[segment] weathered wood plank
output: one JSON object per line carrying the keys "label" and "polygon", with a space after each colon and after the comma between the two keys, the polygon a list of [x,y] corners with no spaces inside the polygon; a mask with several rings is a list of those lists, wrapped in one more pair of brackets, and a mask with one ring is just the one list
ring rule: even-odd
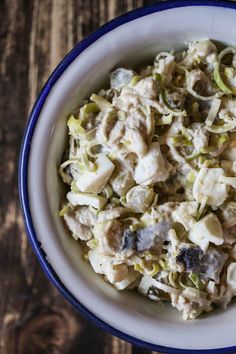
{"label": "weathered wood plank", "polygon": [[0,155],[1,159],[0,170],[1,191],[0,198],[0,354],[7,354],[119,354],[144,354],[150,351],[134,347],[128,343],[105,333],[84,319],[58,292],[48,281],[42,271],[28,243],[18,202],[17,181],[17,167],[20,145],[25,124],[28,114],[40,90],[51,72],[66,53],[80,40],[105,22],[118,15],[150,1],[133,0],[0,0],[0,72],[1,76],[0,89]]}

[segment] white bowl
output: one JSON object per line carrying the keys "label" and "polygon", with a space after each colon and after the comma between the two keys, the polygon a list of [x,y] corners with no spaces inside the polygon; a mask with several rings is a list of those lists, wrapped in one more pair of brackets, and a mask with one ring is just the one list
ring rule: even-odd
{"label": "white bowl", "polygon": [[21,200],[29,238],[44,270],[50,279],[70,302],[86,316],[111,333],[134,343],[154,350],[171,353],[184,353],[189,350],[217,353],[231,353],[236,351],[236,306],[232,304],[224,311],[219,310],[194,321],[184,322],[178,312],[166,305],[158,305],[133,292],[118,292],[103,281],[82,258],[78,243],[70,238],[58,213],[60,200],[63,194],[63,189],[57,171],[65,145],[66,135],[66,117],[82,100],[103,86],[107,79],[109,71],[118,65],[129,65],[133,67],[145,61],[152,60],[158,51],[182,48],[189,41],[208,38],[228,44],[236,44],[236,3],[209,1],[163,2],[162,3],[133,11],[114,20],[102,27],[79,44],[70,52],[56,69],[44,87],[34,107],[26,130],[21,153],[19,175]]}

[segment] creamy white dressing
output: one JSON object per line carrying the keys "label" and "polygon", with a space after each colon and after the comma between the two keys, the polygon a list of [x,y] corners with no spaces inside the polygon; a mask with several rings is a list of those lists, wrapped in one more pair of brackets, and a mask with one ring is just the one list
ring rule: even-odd
{"label": "creamy white dressing", "polygon": [[187,50],[177,53],[159,52],[152,64],[139,70],[132,68],[116,68],[110,74],[110,86],[92,95],[86,104],[72,112],[67,123],[69,131],[68,148],[59,169],[63,182],[68,185],[68,190],[60,212],[71,235],[81,244],[85,259],[89,261],[94,271],[120,291],[127,289],[137,290],[151,300],[160,302],[168,300],[177,310],[182,311],[184,319],[194,319],[202,313],[212,311],[214,303],[226,307],[236,293],[236,131],[236,84],[236,49],[229,47],[220,52],[210,39],[197,42],[190,43]]}

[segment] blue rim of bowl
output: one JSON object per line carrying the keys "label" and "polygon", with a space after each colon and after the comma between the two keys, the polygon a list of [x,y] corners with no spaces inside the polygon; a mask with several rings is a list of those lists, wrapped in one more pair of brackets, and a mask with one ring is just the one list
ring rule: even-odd
{"label": "blue rim of bowl", "polygon": [[47,277],[71,304],[75,306],[86,318],[107,332],[131,343],[150,350],[174,354],[187,354],[194,353],[198,354],[202,353],[214,354],[221,353],[223,354],[236,352],[236,345],[234,346],[216,349],[184,349],[162,346],[146,342],[122,332],[111,326],[92,313],[75,298],[68,290],[61,281],[48,261],[35,232],[30,211],[28,191],[28,166],[31,143],[36,125],[40,114],[48,95],[56,82],[67,68],[82,52],[103,35],[124,24],[139,18],[153,13],[175,8],[191,6],[208,6],[228,8],[236,10],[236,3],[229,1],[212,0],[208,1],[200,0],[170,0],[139,8],[124,14],[112,20],[98,29],[80,42],[67,54],[53,72],[44,86],[31,112],[24,135],[20,153],[18,177],[20,201],[23,212],[24,221],[29,240],[34,251]]}

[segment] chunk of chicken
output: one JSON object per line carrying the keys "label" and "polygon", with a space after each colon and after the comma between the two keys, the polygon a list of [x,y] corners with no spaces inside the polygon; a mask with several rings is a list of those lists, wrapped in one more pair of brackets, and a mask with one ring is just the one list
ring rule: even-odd
{"label": "chunk of chicken", "polygon": [[73,214],[65,214],[64,217],[64,219],[69,229],[72,233],[72,234],[75,239],[79,239],[85,241],[87,241],[93,237],[92,233],[88,227],[80,223],[79,220],[77,220]]}
{"label": "chunk of chicken", "polygon": [[164,114],[168,113],[168,112],[162,102],[161,104],[157,99],[151,98],[146,97],[139,94],[139,92],[135,89],[135,85],[134,87],[126,86],[121,92],[120,96],[116,97],[114,97],[112,102],[113,106],[117,108],[117,109],[125,112],[130,113],[130,110],[134,109],[140,105],[144,107],[147,106],[154,107],[159,113]]}
{"label": "chunk of chicken", "polygon": [[115,207],[117,208],[106,209],[108,210],[103,210],[98,213],[97,222],[100,223],[109,220],[113,220],[118,218],[130,212],[130,210],[126,208],[122,207]]}
{"label": "chunk of chicken", "polygon": [[125,122],[125,124],[126,128],[130,128],[137,129],[141,132],[145,139],[146,140],[152,133],[152,132],[155,128],[155,120],[154,115],[150,108],[146,107],[139,106],[134,109],[132,109]]}
{"label": "chunk of chicken", "polygon": [[106,111],[101,111],[97,117],[97,121],[99,119],[100,121],[98,126],[96,130],[96,139],[101,143],[107,143],[109,139],[109,136],[114,128],[116,124],[117,120],[116,114],[114,113],[112,109],[110,109]]}
{"label": "chunk of chicken", "polygon": [[192,142],[194,146],[195,151],[198,152],[203,148],[207,147],[208,145],[209,136],[209,132],[205,129],[204,128],[205,125],[202,123],[193,123],[188,131],[192,137]]}
{"label": "chunk of chicken", "polygon": [[93,268],[96,273],[105,275],[110,283],[114,284],[114,283],[123,281],[127,276],[128,272],[128,268],[126,264],[114,264],[114,260],[113,257],[107,256],[103,254],[97,249],[93,250],[88,251],[88,257],[91,264]]}
{"label": "chunk of chicken", "polygon": [[154,142],[150,144],[149,150],[147,153],[143,158],[139,158],[135,171],[134,178],[137,184],[141,184],[148,185],[156,183],[161,181],[165,181],[169,176],[172,166],[163,156],[161,151],[159,143]]}
{"label": "chunk of chicken", "polygon": [[139,129],[131,127],[127,127],[126,132],[123,140],[128,142],[128,146],[129,151],[136,153],[139,156],[144,156],[147,152],[147,145],[144,137],[142,133]]}
{"label": "chunk of chicken", "polygon": [[90,227],[94,226],[97,221],[97,215],[96,215],[90,211],[90,209],[86,206],[82,206],[77,210],[75,212],[75,216],[76,220],[77,220],[83,225]]}
{"label": "chunk of chicken", "polygon": [[110,183],[114,192],[121,196],[125,195],[126,193],[134,184],[135,183],[131,172],[126,170],[115,170],[112,176],[111,175]]}
{"label": "chunk of chicken", "polygon": [[108,139],[110,144],[115,145],[117,145],[121,143],[121,139],[123,138],[125,131],[125,127],[124,122],[121,121],[117,121],[111,131],[110,131]]}
{"label": "chunk of chicken", "polygon": [[133,178],[134,170],[134,165],[136,157],[136,155],[132,153],[124,155],[116,156],[116,159],[112,160],[115,166],[115,170],[110,178],[109,182],[114,192],[121,196],[125,195],[126,193],[134,184],[135,183]]}
{"label": "chunk of chicken", "polygon": [[147,144],[151,139],[153,135],[155,127],[155,123],[154,116],[150,108],[137,107],[137,108],[132,110],[126,120],[125,125],[125,134],[123,140],[127,147],[130,151],[135,153],[139,156],[144,156],[147,151]]}
{"label": "chunk of chicken", "polygon": [[185,157],[181,155],[177,148],[174,145],[172,140],[173,136],[179,135],[178,134],[179,130],[181,132],[184,127],[183,123],[184,119],[184,116],[178,116],[174,121],[168,130],[161,138],[161,143],[163,144],[167,144],[169,148],[168,157],[169,155],[170,159],[178,162],[178,170],[180,170],[185,174],[193,170],[193,169],[190,163],[186,161]]}
{"label": "chunk of chicken", "polygon": [[118,97],[114,97],[112,102],[116,109],[129,113],[130,111],[133,107],[137,107],[140,103],[140,97],[139,97],[134,89],[129,87],[125,87],[121,92],[121,95]]}
{"label": "chunk of chicken", "polygon": [[146,77],[138,82],[135,86],[135,90],[139,93],[138,94],[144,97],[151,98],[151,99],[154,98],[155,99],[157,97],[159,89],[157,86],[157,81],[152,77]]}

